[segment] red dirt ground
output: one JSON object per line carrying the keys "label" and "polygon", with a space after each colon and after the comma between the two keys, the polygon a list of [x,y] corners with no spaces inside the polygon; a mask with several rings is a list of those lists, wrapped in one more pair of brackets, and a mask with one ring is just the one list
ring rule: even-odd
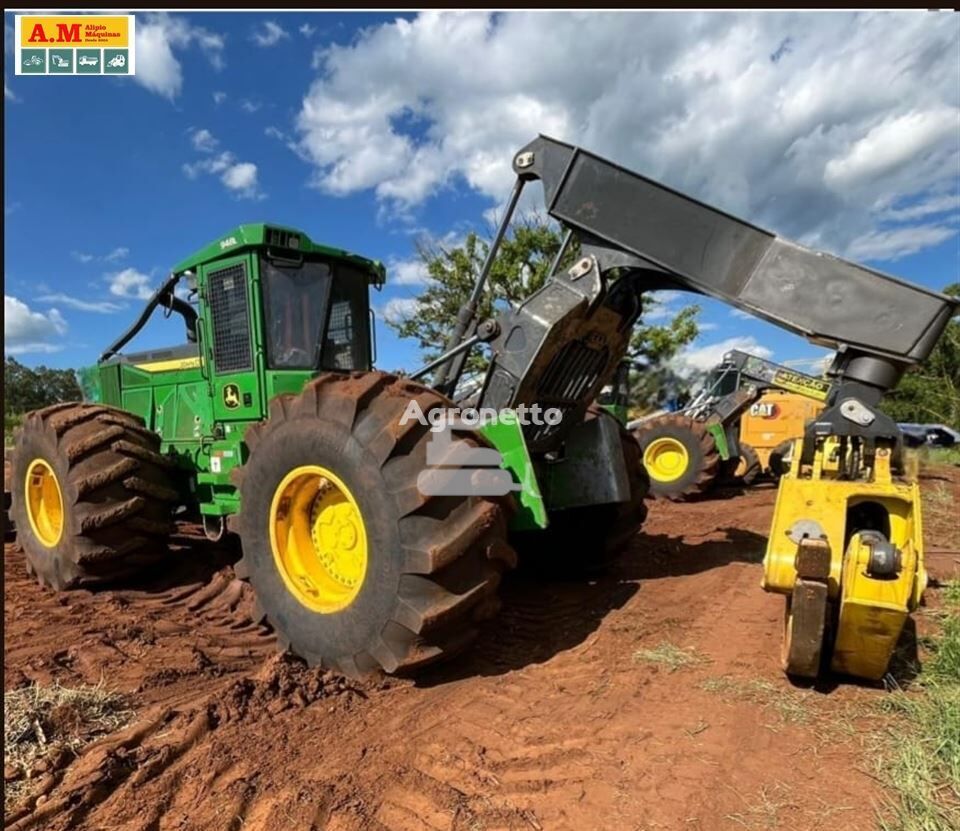
{"label": "red dirt ground", "polygon": [[[98,742],[40,781],[39,793],[6,819],[13,829],[113,829],[117,831],[325,829],[409,829],[471,831],[490,829],[795,829],[873,829],[883,795],[861,744],[863,731],[850,727],[853,709],[880,699],[883,689],[834,680],[809,690],[792,686],[778,669],[782,600],[759,589],[762,556],[775,493],[772,485],[691,504],[653,504],[644,532],[615,572],[589,582],[539,582],[517,575],[503,586],[504,610],[469,654],[414,681],[391,679],[354,683],[275,655],[272,635],[244,621],[248,590],[233,578],[231,551],[208,544],[186,525],[172,550],[176,565],[164,581],[110,591],[53,594],[27,579],[19,551],[5,546],[5,691],[34,682],[99,683],[130,695],[139,713],[135,724]],[[923,481],[936,502],[927,513],[928,570],[941,580],[960,574],[956,518],[960,469],[939,468]],[[675,669],[634,657],[665,644],[691,650],[700,661]]]}

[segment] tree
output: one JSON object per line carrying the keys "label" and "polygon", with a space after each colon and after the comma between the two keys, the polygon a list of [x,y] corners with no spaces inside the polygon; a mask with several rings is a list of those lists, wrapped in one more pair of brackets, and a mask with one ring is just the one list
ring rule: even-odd
{"label": "tree", "polygon": [[[924,423],[942,423],[960,431],[960,316],[955,316],[947,325],[941,337],[928,358],[922,365],[913,367],[904,374],[897,388],[887,395],[880,408],[899,422]],[[944,288],[944,293],[960,298],[960,283],[953,283]]]}
{"label": "tree", "polygon": [[53,369],[42,365],[32,369],[21,364],[15,358],[7,356],[5,361],[4,378],[4,401],[5,415],[18,415],[63,401],[79,400],[82,396],[74,371],[69,369]]}
{"label": "tree", "polygon": [[[417,253],[430,278],[426,290],[418,297],[414,313],[386,322],[401,336],[417,340],[427,362],[441,355],[454,328],[458,311],[468,298],[489,249],[488,241],[471,231],[460,246],[450,247],[422,242],[417,244]],[[516,224],[512,234],[504,239],[478,308],[478,320],[492,317],[509,305],[516,306],[544,284],[562,243],[562,235],[557,226],[536,216]],[[658,390],[657,377],[668,374],[667,363],[684,346],[696,338],[698,331],[696,319],[700,307],[692,305],[684,308],[666,325],[647,325],[640,322],[633,333],[627,357],[646,365],[644,372],[635,372],[637,397],[645,402],[655,400]],[[488,360],[479,350],[473,350],[465,368],[467,374],[482,372]],[[578,246],[572,244],[560,264],[561,268],[571,265],[579,256]],[[649,311],[658,301],[644,297],[644,310]]]}

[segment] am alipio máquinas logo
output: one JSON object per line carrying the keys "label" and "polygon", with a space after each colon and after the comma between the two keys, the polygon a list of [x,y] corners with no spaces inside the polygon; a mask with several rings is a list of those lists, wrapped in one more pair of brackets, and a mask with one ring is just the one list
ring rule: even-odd
{"label": "am alipio m\u00e1quinas logo", "polygon": [[[135,74],[135,15],[104,15],[88,14],[84,15],[16,15],[15,20],[15,42],[16,48],[15,71],[18,75],[44,75]],[[71,50],[83,50],[83,61],[75,60]]]}

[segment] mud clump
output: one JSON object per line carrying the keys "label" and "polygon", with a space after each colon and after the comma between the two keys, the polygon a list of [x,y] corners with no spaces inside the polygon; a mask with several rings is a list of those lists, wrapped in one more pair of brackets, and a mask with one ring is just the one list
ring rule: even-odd
{"label": "mud clump", "polygon": [[303,709],[320,700],[347,700],[367,697],[364,687],[329,670],[308,668],[300,659],[281,653],[268,660],[256,675],[235,681],[224,690],[220,699],[211,706],[211,715],[217,724],[256,719],[264,715],[273,716],[291,709]]}

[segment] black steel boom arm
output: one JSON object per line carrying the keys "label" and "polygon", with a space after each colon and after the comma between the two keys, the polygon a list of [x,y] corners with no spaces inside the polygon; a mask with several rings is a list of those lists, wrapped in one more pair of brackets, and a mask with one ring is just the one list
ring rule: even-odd
{"label": "black steel boom arm", "polygon": [[150,298],[135,323],[101,354],[99,362],[105,361],[117,353],[134,337],[141,331],[155,310],[159,306],[176,312],[183,317],[187,330],[187,339],[191,342],[196,342],[196,328],[197,312],[191,305],[174,294],[174,288],[183,274],[171,274]]}
{"label": "black steel boom arm", "polygon": [[579,148],[540,135],[514,157],[514,170],[520,179],[542,181],[547,212],[580,236],[600,240],[609,248],[627,252],[666,271],[677,287],[710,295],[817,343],[841,350],[845,376],[884,390],[894,386],[905,367],[926,359],[957,306],[952,298],[827,254],[808,249],[709,206]]}

